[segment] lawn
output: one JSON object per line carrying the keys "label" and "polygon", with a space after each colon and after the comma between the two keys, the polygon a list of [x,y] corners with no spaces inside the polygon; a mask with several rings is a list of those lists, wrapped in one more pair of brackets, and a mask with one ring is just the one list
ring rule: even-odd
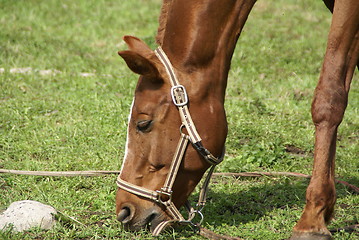
{"label": "lawn", "polygon": [[[0,0],[0,168],[7,169],[49,171],[98,170],[119,170],[123,159],[128,115],[137,79],[116,53],[127,48],[122,40],[122,35],[133,35],[145,40],[153,49],[161,0],[136,0],[108,1],[102,0],[54,1],[22,0],[16,1]],[[216,169],[220,172],[273,171],[289,171],[310,174],[313,156],[314,128],[311,121],[310,106],[325,50],[326,38],[330,23],[330,14],[321,1],[276,0],[272,1],[259,1],[252,12],[237,44],[229,77],[225,104],[229,125],[229,132],[226,145],[227,153],[224,162]],[[115,175],[98,177],[40,177],[3,174],[0,178],[0,210],[6,208],[11,202],[27,199],[36,200],[53,206],[67,216],[75,218],[80,222],[61,220],[53,230],[45,231],[35,229],[22,233],[0,232],[0,239],[204,239],[188,229],[170,230],[158,238],[152,238],[148,232],[126,233],[115,219]],[[249,239],[283,239],[288,237],[303,208],[305,191],[309,180],[289,177],[242,178],[218,177],[213,179],[203,225],[217,233]],[[357,72],[354,77],[345,118],[339,129],[336,172],[337,178],[359,186],[359,81]],[[338,197],[335,215],[330,230],[359,223],[359,196],[341,185],[337,185]],[[350,233],[342,231],[334,235],[335,239],[358,239],[359,232]]]}

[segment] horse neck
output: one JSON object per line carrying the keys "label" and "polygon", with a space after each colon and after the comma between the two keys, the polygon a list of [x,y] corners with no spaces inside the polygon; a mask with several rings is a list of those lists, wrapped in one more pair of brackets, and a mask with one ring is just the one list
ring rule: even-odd
{"label": "horse neck", "polygon": [[198,89],[208,89],[208,91],[215,91],[214,95],[221,98],[224,102],[224,98],[229,68],[235,45],[250,11],[256,0],[198,0],[194,1],[182,0],[164,0],[162,7],[160,19],[160,26],[158,31],[157,40],[171,60],[175,67],[187,74],[192,76],[187,76]]}

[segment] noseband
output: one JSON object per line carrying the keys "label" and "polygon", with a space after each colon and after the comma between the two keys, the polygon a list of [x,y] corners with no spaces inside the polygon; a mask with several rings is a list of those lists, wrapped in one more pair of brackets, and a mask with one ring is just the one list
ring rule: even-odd
{"label": "noseband", "polygon": [[[201,217],[200,224],[203,219],[203,215],[201,212],[206,202],[206,195],[211,176],[216,165],[222,161],[224,156],[224,150],[221,157],[215,157],[203,146],[201,137],[200,137],[192,120],[188,107],[188,96],[185,87],[179,84],[171,63],[161,47],[158,47],[154,52],[164,66],[169,77],[172,86],[171,91],[171,95],[174,105],[178,108],[182,123],[180,130],[181,137],[179,141],[171,164],[170,169],[163,187],[159,190],[152,190],[141,187],[128,182],[122,179],[118,175],[117,182],[118,187],[126,191],[141,197],[143,197],[163,205],[172,219],[160,223],[155,229],[152,234],[157,237],[165,227],[174,223],[198,225],[193,223],[192,221],[197,214]],[[188,214],[188,219],[184,218],[172,201],[172,188],[178,172],[179,167],[182,161],[189,141],[197,151],[211,166],[204,181],[203,185],[200,191],[199,197],[196,208],[191,207],[187,200],[186,207]],[[187,130],[188,135],[182,132],[183,127]]]}

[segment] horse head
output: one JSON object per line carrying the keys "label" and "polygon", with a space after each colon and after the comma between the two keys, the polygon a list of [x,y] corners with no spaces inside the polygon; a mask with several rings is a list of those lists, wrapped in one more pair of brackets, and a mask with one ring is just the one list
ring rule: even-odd
{"label": "horse head", "polygon": [[[180,82],[180,86],[175,87],[164,64],[157,54],[138,38],[125,36],[124,39],[130,50],[118,52],[129,68],[134,72],[140,75],[136,88],[128,123],[126,150],[121,172],[118,179],[119,188],[116,195],[116,212],[118,220],[122,222],[127,229],[136,230],[150,226],[152,231],[162,222],[173,219],[173,213],[166,205],[173,204],[174,211],[184,205],[187,199],[211,164],[206,154],[219,157],[223,152],[224,144],[227,132],[227,124],[223,104],[223,97],[211,93],[214,86],[207,81],[213,74],[203,71],[194,72],[179,64],[172,68]],[[191,123],[202,140],[199,144],[193,142],[190,127],[183,123],[187,117],[181,117],[179,111],[184,105],[190,113]],[[184,104],[175,103],[174,91],[185,91],[186,100]],[[176,173],[172,175],[173,162],[175,158],[180,158]],[[178,63],[177,59],[171,59],[171,61]],[[181,144],[186,146],[178,150]],[[164,188],[169,186],[168,193]]]}

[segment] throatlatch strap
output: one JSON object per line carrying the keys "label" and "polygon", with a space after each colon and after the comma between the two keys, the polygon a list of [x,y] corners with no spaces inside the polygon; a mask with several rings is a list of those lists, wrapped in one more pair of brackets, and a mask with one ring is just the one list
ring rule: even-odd
{"label": "throatlatch strap", "polygon": [[212,165],[209,170],[202,186],[200,190],[199,197],[197,204],[197,208],[201,210],[205,205],[206,203],[206,198],[209,184],[215,168],[215,165]]}
{"label": "throatlatch strap", "polygon": [[202,142],[200,142],[192,144],[194,148],[198,151],[205,160],[212,165],[217,165],[223,161],[225,151],[223,149],[222,155],[218,158],[214,156],[214,155],[210,153],[208,149],[207,149],[203,146]]}

